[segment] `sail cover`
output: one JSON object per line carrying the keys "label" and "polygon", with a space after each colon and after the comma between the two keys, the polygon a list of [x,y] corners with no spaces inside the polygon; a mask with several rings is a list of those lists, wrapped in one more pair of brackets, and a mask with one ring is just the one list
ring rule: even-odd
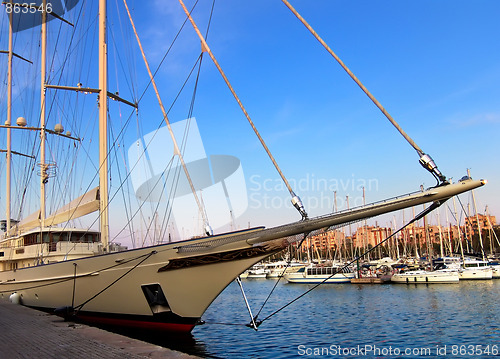
{"label": "sail cover", "polygon": [[91,213],[99,209],[99,187],[96,187],[88,192],[72,201],[68,204],[62,207],[58,210],[46,218],[45,223],[46,226],[51,226],[71,220],[78,218]]}
{"label": "sail cover", "polygon": [[[99,188],[97,187],[88,192],[62,207],[45,219],[45,226],[51,226],[84,216],[93,212],[99,209]],[[21,231],[26,231],[41,225],[40,209],[18,223],[17,228]]]}

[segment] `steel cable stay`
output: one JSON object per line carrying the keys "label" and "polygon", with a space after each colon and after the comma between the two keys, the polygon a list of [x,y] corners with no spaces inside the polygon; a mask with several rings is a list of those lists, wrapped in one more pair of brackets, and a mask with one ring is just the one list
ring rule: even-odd
{"label": "steel cable stay", "polygon": [[[145,254],[123,261],[117,263],[113,265],[100,269],[94,271],[85,275],[86,276],[91,276],[97,274],[97,273],[106,271],[137,260],[143,257],[149,258],[152,254],[158,253],[156,251],[152,251],[151,253]],[[76,273],[74,275],[68,278],[64,278],[51,283],[23,287],[16,290],[20,291],[25,290],[45,287],[65,282],[75,280]],[[5,293],[11,293],[11,290],[6,291],[4,290],[0,290],[0,294]],[[136,265],[133,269],[134,269],[138,266]],[[139,263],[141,263],[145,260],[143,260]],[[1,289],[1,284],[0,287]]]}
{"label": "steel cable stay", "polygon": [[379,109],[384,115],[398,131],[416,151],[419,156],[419,163],[428,171],[432,174],[437,181],[437,185],[441,185],[448,184],[446,177],[438,170],[437,166],[430,155],[424,153],[422,149],[416,144],[414,140],[409,137],[400,126],[373,95],[369,91],[361,82],[342,61],[316,32],[312,27],[297,11],[287,0],[281,0],[297,18],[311,33],[321,44],[327,51],[339,64],[355,82],[361,89]]}
{"label": "steel cable stay", "polygon": [[[118,188],[114,195],[111,197],[109,202],[111,202],[117,194],[118,192],[123,186],[131,174],[131,170],[126,176],[122,183],[121,184]],[[131,119],[130,115],[126,122],[125,127],[124,125],[117,136],[118,139],[123,134],[124,130],[129,123]],[[196,65],[199,61],[199,59],[198,59],[192,69],[188,77],[189,78],[196,67]],[[114,148],[115,144],[115,142],[112,147],[108,152],[106,158],[110,157],[112,148]],[[89,184],[87,187],[86,192],[90,189],[92,181],[91,180]],[[92,180],[96,178],[97,176],[97,172],[92,179]],[[148,144],[152,141],[156,134],[155,134]],[[132,167],[133,170],[137,164],[137,163]],[[186,79],[186,81],[183,86],[184,87],[188,79]],[[96,223],[97,219],[92,223],[92,224]],[[100,168],[102,165],[101,163]]]}
{"label": "steel cable stay", "polygon": [[411,220],[403,226],[379,243],[363,253],[363,254],[355,258],[341,268],[333,272],[329,277],[325,279],[291,301],[287,304],[276,310],[263,319],[259,321],[255,320],[258,318],[252,318],[256,323],[255,331],[264,322],[280,312],[284,309],[300,299],[318,287],[326,282],[336,274],[341,273],[352,264],[358,261],[366,255],[373,251],[379,247],[400,232],[411,224],[419,220],[439,207],[445,200],[443,201],[435,201],[428,207],[421,212]]}
{"label": "steel cable stay", "polygon": [[[192,16],[192,10],[189,11],[182,0],[178,0],[183,9],[184,12],[189,20],[201,42],[203,52],[207,52],[212,61],[216,67],[227,86],[240,108],[268,156],[282,180],[290,194],[293,206],[298,210],[304,220],[308,219],[308,215],[300,198],[294,192],[286,177],[284,175],[278,164],[255,125],[247,111],[223,70],[207,43],[206,38],[201,33]],[[213,5],[212,7],[212,13],[213,11]]]}
{"label": "steel cable stay", "polygon": [[[121,183],[116,192],[109,201],[111,202],[120,189],[124,186],[133,171],[139,163],[141,158],[145,155],[145,151],[141,153],[138,159],[127,174]],[[183,90],[201,58],[198,58],[196,61],[182,86],[167,112],[168,114]],[[143,144],[145,149],[148,149],[151,144],[155,138],[158,132],[154,132],[153,136],[150,138],[149,142]],[[135,214],[131,216],[130,222],[139,212],[145,203],[144,201],[139,207]],[[167,165],[162,173],[165,173],[169,167],[173,166],[173,157]],[[163,122],[163,117],[157,128],[158,129],[161,127],[164,121]],[[118,234],[113,238],[116,238],[126,228],[122,228]],[[160,176],[153,187],[157,185],[161,178]],[[128,124],[131,118],[130,116],[127,120],[126,124]],[[119,136],[123,135],[123,128],[120,132]],[[139,103],[144,95],[144,92],[143,94],[137,103]],[[178,178],[178,174],[173,175]],[[181,147],[185,147],[182,144]],[[97,176],[95,174],[94,178]]]}
{"label": "steel cable stay", "polygon": [[[331,278],[338,273],[342,273],[345,269],[382,245],[413,223],[421,219],[428,214],[442,205],[447,199],[446,200],[433,202],[430,206],[425,209],[404,225],[385,239],[379,243],[355,258],[340,268],[334,271],[329,277],[324,279],[322,282],[318,283],[294,299],[271,313],[261,320],[257,320],[259,315],[268,301],[270,295],[266,299],[258,313],[258,314],[252,317],[250,323],[244,324],[213,322],[204,321],[203,323],[225,325],[244,325],[257,331],[259,326],[265,321],[266,321],[314,290],[325,283]],[[248,303],[244,294],[243,295],[249,311],[251,313]],[[305,234],[299,245],[304,241],[308,234]],[[272,288],[271,293],[273,292],[276,286],[276,285]]]}
{"label": "steel cable stay", "polygon": [[[285,267],[279,276],[273,287],[255,317],[256,320],[262,311],[279,283],[283,277],[286,271],[290,265],[292,261],[292,258],[290,257]],[[302,244],[309,235],[311,233],[309,232],[303,234],[303,237],[297,245],[297,249],[301,247]],[[252,318],[252,322],[254,325],[254,318]],[[255,326],[254,329],[256,329]]]}
{"label": "steel cable stay", "polygon": [[195,200],[200,214],[203,218],[205,235],[209,236],[213,235],[213,231],[208,221],[205,211],[194,187],[194,185],[183,156],[173,132],[169,118],[160,96],[153,73],[152,73],[139,37],[137,33],[135,25],[130,13],[126,0],[123,0],[132,27],[147,70],[148,74],[159,104],[164,120],[169,132],[174,148],[174,155],[176,155],[181,164]]}

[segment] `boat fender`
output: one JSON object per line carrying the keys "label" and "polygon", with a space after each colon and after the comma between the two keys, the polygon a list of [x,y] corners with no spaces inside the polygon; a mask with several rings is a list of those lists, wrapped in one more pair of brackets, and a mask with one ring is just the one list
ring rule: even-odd
{"label": "boat fender", "polygon": [[71,306],[62,306],[64,307],[59,307],[54,310],[54,314],[65,319],[67,321],[73,320],[76,316],[76,312],[74,308]]}
{"label": "boat fender", "polygon": [[22,304],[22,299],[20,295],[16,292],[13,292],[9,297],[10,302],[14,304]]}

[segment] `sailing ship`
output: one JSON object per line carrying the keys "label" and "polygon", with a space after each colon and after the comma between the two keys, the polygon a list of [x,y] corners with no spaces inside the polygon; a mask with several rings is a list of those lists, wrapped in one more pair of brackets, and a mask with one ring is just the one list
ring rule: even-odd
{"label": "sailing ship", "polygon": [[[153,245],[127,250],[109,241],[110,223],[117,220],[117,216],[110,216],[109,180],[108,105],[108,98],[136,107],[135,103],[126,101],[108,89],[106,18],[107,6],[105,0],[99,0],[99,73],[98,88],[85,87],[80,83],[75,87],[59,84],[53,85],[47,81],[45,57],[47,16],[58,16],[45,0],[35,9],[41,17],[41,95],[40,126],[28,128],[21,117],[14,126],[9,103],[6,122],[2,127],[7,133],[7,196],[5,228],[0,244],[0,296],[14,300],[26,306],[50,312],[90,323],[164,331],[189,332],[199,323],[204,312],[216,297],[240,274],[258,262],[285,249],[291,244],[331,227],[430,202],[429,211],[453,196],[484,185],[486,181],[468,179],[450,184],[439,171],[430,156],[418,149],[419,162],[438,179],[438,185],[426,190],[348,210],[316,217],[308,217],[300,199],[288,185],[293,205],[299,212],[301,219],[273,228],[257,227],[213,235],[205,217],[203,235],[179,242],[161,241]],[[51,177],[52,164],[45,161],[45,143],[48,135],[81,143],[81,139],[58,128],[49,131],[44,121],[47,117],[45,95],[48,90],[54,90],[58,95],[65,91],[81,94],[98,94],[99,138],[98,186],[48,214],[46,210],[46,186]],[[14,152],[11,148],[10,133],[14,131],[37,131],[36,157],[39,161],[41,207],[31,215],[13,220],[10,210],[10,166]],[[74,226],[76,218],[95,213],[99,224],[98,230]],[[190,177],[182,158],[182,151],[175,145],[174,155],[181,163],[186,178]],[[11,44],[8,52],[9,62],[9,90],[11,86],[13,51]],[[203,51],[212,55],[204,37],[200,36]],[[7,14],[10,20],[10,42],[12,44],[13,11]],[[188,20],[195,25],[191,15],[183,6]],[[22,5],[8,2],[11,10]],[[163,118],[170,129],[168,118],[164,112]],[[22,16],[25,11],[16,11],[16,16]],[[198,205],[202,202],[193,190]],[[31,13],[32,5],[24,5]],[[154,79],[151,75],[151,84],[155,86]],[[13,94],[9,91],[8,102]]]}

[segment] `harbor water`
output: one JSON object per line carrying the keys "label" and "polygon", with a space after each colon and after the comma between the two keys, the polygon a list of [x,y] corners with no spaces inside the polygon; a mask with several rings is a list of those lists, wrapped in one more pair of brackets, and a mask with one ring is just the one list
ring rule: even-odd
{"label": "harbor water", "polygon": [[[166,339],[165,335],[153,340],[158,344],[202,357],[217,358],[363,357],[376,357],[481,358],[500,357],[500,280],[462,281],[455,284],[388,284],[384,285],[338,284],[322,285],[263,322],[256,331],[246,326],[251,320],[239,286],[234,282],[213,302],[203,317],[207,324],[196,327],[191,336]],[[257,318],[261,320],[310,289],[314,285],[280,283]],[[243,280],[243,286],[254,316],[258,313],[277,280]]]}

